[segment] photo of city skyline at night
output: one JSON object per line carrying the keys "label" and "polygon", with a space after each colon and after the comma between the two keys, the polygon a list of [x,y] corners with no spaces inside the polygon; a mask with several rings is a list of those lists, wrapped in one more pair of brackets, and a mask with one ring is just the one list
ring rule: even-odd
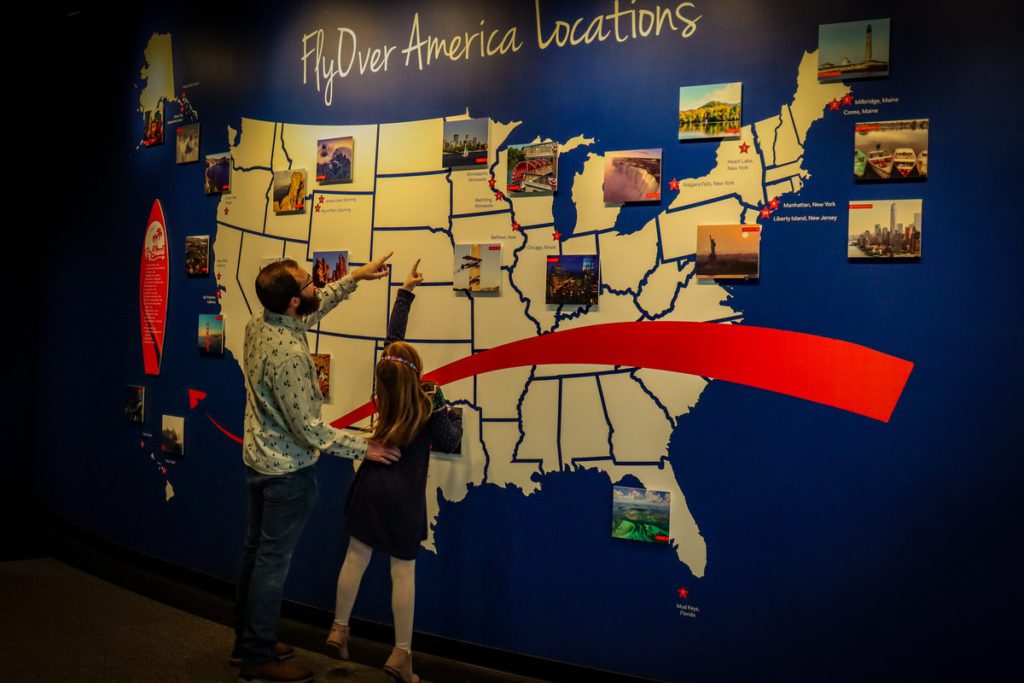
{"label": "photo of city skyline at night", "polygon": [[622,539],[661,544],[668,544],[670,540],[670,493],[640,488],[617,486],[613,486],[612,497],[612,537]]}
{"label": "photo of city skyline at night", "polygon": [[759,279],[760,238],[760,225],[751,225],[699,225],[697,229],[696,274],[698,279]]}
{"label": "photo of city skyline at night", "polygon": [[605,156],[604,177],[604,202],[609,203],[649,202],[659,201],[662,175],[662,148],[606,152]]}
{"label": "photo of city skyline at night", "polygon": [[890,18],[819,25],[818,62],[818,77],[820,82],[827,82],[889,76]]}
{"label": "photo of city skyline at night", "polygon": [[347,274],[348,266],[348,250],[343,251],[319,251],[312,254],[313,265],[311,271],[314,287],[321,288],[328,284],[339,280]]}
{"label": "photo of city skyline at night", "polygon": [[488,153],[489,119],[485,118],[444,121],[443,131],[442,167],[457,169],[462,168],[486,168],[488,161]]}
{"label": "photo of city skyline at night", "polygon": [[849,205],[849,225],[848,256],[849,260],[868,259],[920,259],[921,253],[923,199],[905,199],[901,200],[863,201],[851,201]]}
{"label": "photo of city skyline at night", "polygon": [[922,179],[928,176],[928,119],[904,120],[862,123],[855,124],[854,178],[858,180],[891,181]]}
{"label": "photo of city skyline at night", "polygon": [[506,192],[511,196],[529,196],[550,195],[557,191],[557,164],[558,144],[554,142],[528,144],[510,145],[507,150],[507,179]]}
{"label": "photo of city skyline at night", "polygon": [[597,304],[600,286],[600,273],[599,260],[596,255],[561,255],[563,256],[547,256],[546,296],[545,300],[548,305],[579,305],[592,306]]}
{"label": "photo of city skyline at night", "polygon": [[354,140],[352,136],[324,139],[317,141],[317,150],[316,181],[322,185],[352,182],[352,174],[354,158]]}

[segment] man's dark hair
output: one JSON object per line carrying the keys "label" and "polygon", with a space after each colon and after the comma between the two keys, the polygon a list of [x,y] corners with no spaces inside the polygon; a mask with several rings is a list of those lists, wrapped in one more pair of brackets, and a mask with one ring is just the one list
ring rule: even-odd
{"label": "man's dark hair", "polygon": [[256,280],[255,286],[257,296],[265,309],[274,313],[283,314],[287,310],[292,298],[298,296],[300,286],[297,282],[294,273],[298,266],[297,262],[291,259],[285,259],[268,264],[262,268]]}

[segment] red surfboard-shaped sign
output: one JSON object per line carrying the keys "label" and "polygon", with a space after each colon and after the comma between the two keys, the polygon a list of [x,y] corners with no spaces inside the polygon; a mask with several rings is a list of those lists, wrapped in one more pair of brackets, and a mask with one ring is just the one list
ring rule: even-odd
{"label": "red surfboard-shaped sign", "polygon": [[148,221],[141,261],[139,301],[143,357],[145,374],[150,375],[159,375],[163,352],[169,284],[169,256],[168,241],[165,217],[159,200],[154,200]]}

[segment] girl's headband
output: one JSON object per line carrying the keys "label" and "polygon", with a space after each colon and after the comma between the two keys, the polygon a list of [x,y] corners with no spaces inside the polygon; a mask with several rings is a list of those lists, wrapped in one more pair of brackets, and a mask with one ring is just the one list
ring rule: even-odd
{"label": "girl's headband", "polygon": [[416,365],[406,359],[391,355],[386,355],[382,357],[382,360],[386,360],[396,362],[405,365],[409,367],[414,371],[418,372]]}

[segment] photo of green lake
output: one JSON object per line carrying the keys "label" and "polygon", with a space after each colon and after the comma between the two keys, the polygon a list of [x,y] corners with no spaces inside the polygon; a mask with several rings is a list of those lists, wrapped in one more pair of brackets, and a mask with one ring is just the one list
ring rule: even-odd
{"label": "photo of green lake", "polygon": [[670,539],[669,533],[670,525],[670,494],[666,492],[656,491],[639,488],[614,486],[612,506],[612,537],[649,543],[668,544]]}

